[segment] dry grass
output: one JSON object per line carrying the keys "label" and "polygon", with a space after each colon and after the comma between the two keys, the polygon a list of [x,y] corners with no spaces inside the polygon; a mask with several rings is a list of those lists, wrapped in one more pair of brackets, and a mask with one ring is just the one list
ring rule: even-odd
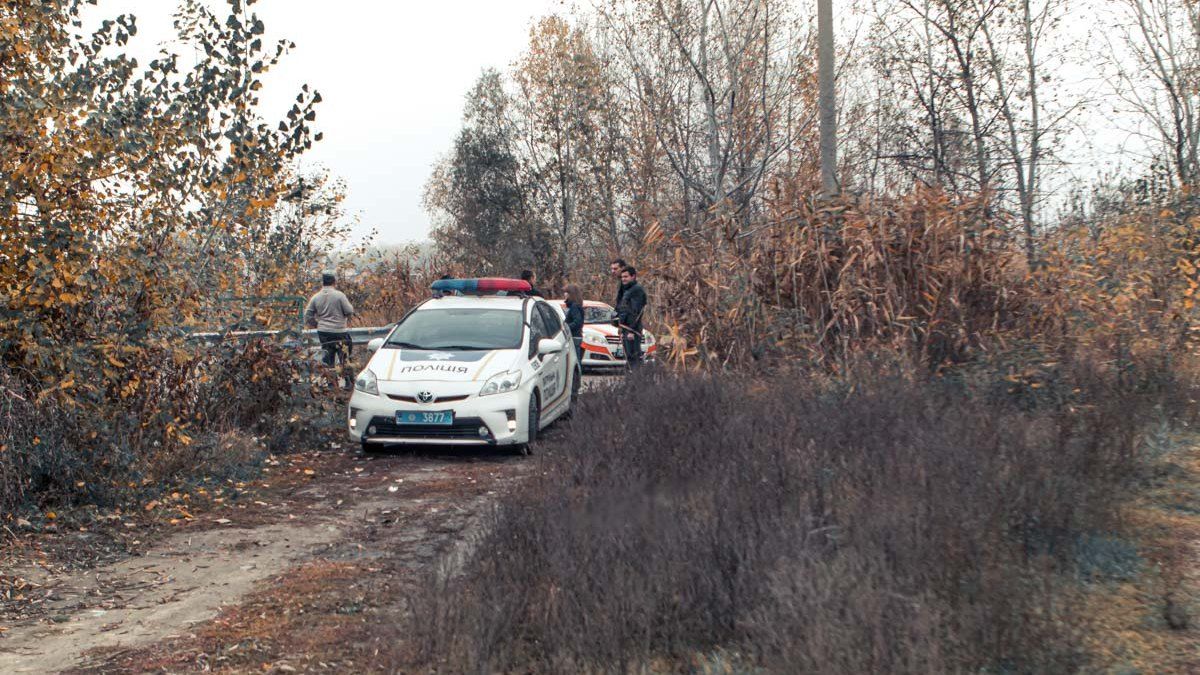
{"label": "dry grass", "polygon": [[1186,389],[1163,372],[1156,391],[1132,391],[1082,364],[1063,372],[1061,385],[1074,399],[1036,405],[955,379],[923,380],[859,370],[853,378],[824,380],[801,372],[753,382],[736,376],[638,379],[591,397],[572,422],[569,441],[544,448],[548,464],[544,479],[504,503],[477,558],[459,578],[431,580],[416,601],[414,619],[396,632],[398,642],[416,637],[423,658],[393,664],[403,670],[432,668],[456,672],[632,672],[656,663],[677,670],[699,658],[729,661],[770,672],[1067,672],[1085,666],[1072,592],[1080,570],[1090,570],[1091,547],[1102,546],[1115,526],[1126,477],[1137,463],[1136,434],[1158,404],[1186,397]]}
{"label": "dry grass", "polygon": [[1121,533],[1138,551],[1140,564],[1137,574],[1093,584],[1084,589],[1085,600],[1081,616],[1086,619],[1085,645],[1100,666],[1112,671],[1167,673],[1192,673],[1200,671],[1200,570],[1195,563],[1200,553],[1200,448],[1194,434],[1164,436],[1159,440],[1166,450],[1161,456],[1149,458],[1139,478],[1140,494],[1123,509]]}

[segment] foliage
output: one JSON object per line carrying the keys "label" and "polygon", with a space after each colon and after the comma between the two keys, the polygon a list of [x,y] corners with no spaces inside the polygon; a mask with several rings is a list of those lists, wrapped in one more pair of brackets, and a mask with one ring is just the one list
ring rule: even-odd
{"label": "foliage", "polygon": [[82,0],[19,0],[0,7],[0,183],[0,366],[6,391],[36,408],[38,421],[7,441],[29,460],[6,487],[6,507],[47,488],[35,476],[52,476],[59,494],[125,483],[128,477],[153,476],[154,468],[186,455],[198,434],[212,432],[220,415],[206,415],[203,386],[221,382],[221,369],[248,366],[249,354],[213,360],[180,341],[183,327],[208,323],[224,295],[253,295],[290,288],[335,229],[304,214],[284,223],[277,207],[297,186],[289,162],[320,138],[310,130],[320,95],[305,88],[285,120],[274,128],[254,112],[263,76],[283,57],[289,43],[266,44],[264,24],[250,9],[255,0],[228,0],[224,15],[195,0],[183,1],[175,18],[180,40],[195,51],[194,63],[166,51],[143,67],[120,51],[138,27],[132,15],[106,21],[91,35],[83,35]]}

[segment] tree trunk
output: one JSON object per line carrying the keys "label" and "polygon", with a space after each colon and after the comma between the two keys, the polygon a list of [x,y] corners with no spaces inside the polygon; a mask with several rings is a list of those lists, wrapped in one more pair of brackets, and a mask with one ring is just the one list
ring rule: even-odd
{"label": "tree trunk", "polygon": [[823,196],[828,197],[837,195],[839,191],[837,176],[837,119],[835,77],[835,63],[833,25],[832,0],[817,0],[818,10],[818,67],[819,89],[820,158]]}

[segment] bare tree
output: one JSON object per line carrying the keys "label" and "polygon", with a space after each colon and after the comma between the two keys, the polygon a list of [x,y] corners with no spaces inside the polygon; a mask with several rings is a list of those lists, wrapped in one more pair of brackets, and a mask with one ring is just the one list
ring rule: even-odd
{"label": "bare tree", "polygon": [[1146,136],[1151,144],[1162,148],[1161,154],[1168,159],[1180,184],[1194,184],[1200,177],[1200,4],[1192,0],[1120,0],[1125,14],[1134,21],[1121,34],[1124,50],[1132,56],[1136,67],[1131,68],[1114,59],[1112,79],[1120,98],[1152,129]]}
{"label": "bare tree", "polygon": [[[1047,122],[1043,120],[1043,104],[1040,94],[1042,82],[1051,78],[1042,71],[1041,43],[1049,28],[1061,15],[1066,3],[1062,0],[1037,0],[1035,9],[1035,0],[1017,0],[1012,6],[1004,7],[997,13],[1004,21],[984,21],[981,27],[986,42],[988,63],[995,88],[995,108],[1005,126],[1002,136],[1002,153],[1007,155],[1012,173],[1011,181],[1017,195],[1027,257],[1032,263],[1036,252],[1037,208],[1041,198],[1042,165],[1047,151],[1046,138],[1076,106],[1071,106],[1062,114]],[[1008,56],[1007,45],[1019,45],[1020,57],[1013,59]]]}
{"label": "bare tree", "polygon": [[793,22],[786,2],[775,0],[614,0],[597,7],[603,25],[617,38],[628,81],[627,92],[654,135],[657,150],[678,182],[684,207],[680,225],[686,230],[701,220],[694,217],[714,210],[738,215],[745,223],[755,206],[758,193],[771,168],[795,140],[795,131],[815,119],[815,110],[790,124],[781,123],[796,99],[804,61],[804,31]]}

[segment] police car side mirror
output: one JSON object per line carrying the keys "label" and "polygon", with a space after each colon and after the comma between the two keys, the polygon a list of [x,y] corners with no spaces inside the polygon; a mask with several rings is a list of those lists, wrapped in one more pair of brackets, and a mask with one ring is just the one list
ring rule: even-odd
{"label": "police car side mirror", "polygon": [[376,352],[381,349],[384,343],[384,338],[376,338],[369,341],[367,345],[367,349],[371,352]]}
{"label": "police car side mirror", "polygon": [[555,339],[543,338],[538,342],[538,354],[543,356],[560,353],[563,351],[563,345]]}

